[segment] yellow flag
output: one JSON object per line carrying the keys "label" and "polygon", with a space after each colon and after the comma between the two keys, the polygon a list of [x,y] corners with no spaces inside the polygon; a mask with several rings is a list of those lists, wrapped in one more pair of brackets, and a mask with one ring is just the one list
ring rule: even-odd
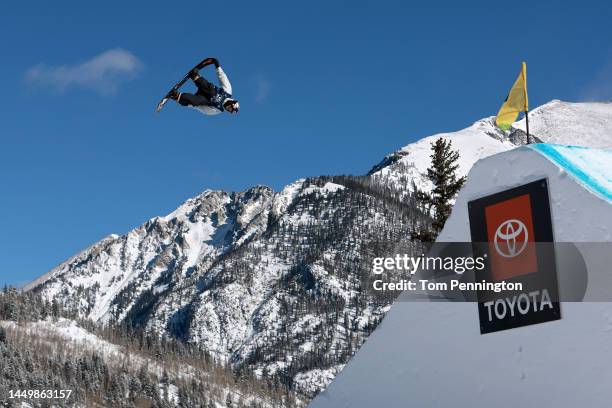
{"label": "yellow flag", "polygon": [[496,122],[497,126],[504,130],[508,130],[510,128],[511,124],[515,122],[520,112],[528,112],[528,106],[527,82],[526,69],[526,63],[522,62],[521,71],[499,111],[497,115]]}

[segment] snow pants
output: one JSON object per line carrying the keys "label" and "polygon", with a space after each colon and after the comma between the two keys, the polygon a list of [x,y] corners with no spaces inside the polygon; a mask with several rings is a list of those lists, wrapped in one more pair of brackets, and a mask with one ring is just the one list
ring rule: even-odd
{"label": "snow pants", "polygon": [[195,94],[189,93],[182,93],[178,101],[180,105],[187,106],[194,106],[209,105],[209,103],[216,94],[217,91],[215,86],[202,77],[200,77],[193,81],[197,87],[197,91]]}

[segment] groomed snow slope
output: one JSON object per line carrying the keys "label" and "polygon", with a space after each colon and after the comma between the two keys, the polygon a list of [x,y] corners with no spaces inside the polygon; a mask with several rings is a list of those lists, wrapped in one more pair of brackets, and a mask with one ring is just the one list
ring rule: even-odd
{"label": "groomed snow slope", "polygon": [[[424,406],[528,407],[535,406],[577,407],[609,407],[612,397],[612,303],[563,303],[561,320],[483,335],[479,331],[477,305],[472,303],[426,302],[408,302],[411,294],[404,292],[375,332],[329,387],[310,404],[311,408],[349,407],[354,408]],[[452,214],[439,238],[441,242],[470,242],[467,203],[471,200],[543,178],[548,178],[555,242],[609,242],[612,237],[612,202],[608,195],[611,191],[612,151],[548,145],[534,145],[499,154],[479,161],[470,172],[467,183],[458,198]],[[590,264],[587,293],[612,287],[604,264],[594,273]],[[564,275],[572,272],[561,268],[558,273],[562,293]],[[583,251],[587,265],[593,262]]]}
{"label": "groomed snow slope", "polygon": [[[530,133],[531,133],[547,143],[570,144],[595,148],[612,148],[612,123],[610,119],[612,111],[612,102],[589,102],[573,103],[557,100],[553,100],[529,112]],[[525,120],[523,119],[512,126],[525,131]]]}
{"label": "groomed snow slope", "polygon": [[612,173],[610,169],[612,166],[612,150],[603,150],[586,148],[574,146],[562,146],[547,144],[537,144],[530,147],[538,151],[554,162],[567,172],[584,186],[594,193],[605,199],[612,201]]}
{"label": "groomed snow slope", "polygon": [[[431,185],[424,175],[430,164],[431,143],[441,137],[452,142],[453,147],[461,153],[457,174],[461,176],[465,175],[476,161],[494,154],[513,149],[517,146],[508,141],[508,135],[495,126],[495,117],[489,117],[477,121],[467,128],[455,132],[441,133],[423,138],[404,147],[388,156],[386,160],[395,157],[400,159],[375,171],[373,175],[389,179],[390,184],[406,183],[404,177],[413,180],[419,189],[429,190]],[[530,112],[530,134],[547,143],[569,144],[588,147],[605,148],[612,148],[612,103],[595,102],[579,103],[552,100]],[[513,124],[512,129],[525,130],[525,121],[523,119]]]}

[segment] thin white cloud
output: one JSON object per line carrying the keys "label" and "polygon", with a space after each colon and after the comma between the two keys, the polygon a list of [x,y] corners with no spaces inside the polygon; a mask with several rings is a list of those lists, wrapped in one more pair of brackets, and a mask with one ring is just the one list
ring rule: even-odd
{"label": "thin white cloud", "polygon": [[37,86],[41,86],[61,92],[71,88],[83,88],[90,89],[102,95],[111,95],[117,92],[118,88],[121,83],[135,78],[142,69],[143,64],[135,55],[128,51],[120,48],[114,48],[101,53],[86,61],[76,65],[51,66],[43,64],[28,69],[25,75],[26,81]]}
{"label": "thin white cloud", "polygon": [[270,92],[270,82],[264,78],[261,77],[257,79],[256,86],[256,90],[255,99],[257,103],[264,103],[267,99]]}

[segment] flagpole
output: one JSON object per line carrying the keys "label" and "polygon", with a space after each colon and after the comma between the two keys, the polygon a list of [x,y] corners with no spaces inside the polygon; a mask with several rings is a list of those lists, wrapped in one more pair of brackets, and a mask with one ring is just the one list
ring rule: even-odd
{"label": "flagpole", "polygon": [[529,111],[528,104],[527,85],[527,81],[526,62],[522,61],[522,65],[523,87],[525,107],[526,132],[527,144],[530,144],[530,139],[529,124],[528,117]]}
{"label": "flagpole", "polygon": [[526,128],[527,140],[527,144],[530,144],[530,140],[529,127],[528,115],[529,111],[527,109],[525,113]]}

